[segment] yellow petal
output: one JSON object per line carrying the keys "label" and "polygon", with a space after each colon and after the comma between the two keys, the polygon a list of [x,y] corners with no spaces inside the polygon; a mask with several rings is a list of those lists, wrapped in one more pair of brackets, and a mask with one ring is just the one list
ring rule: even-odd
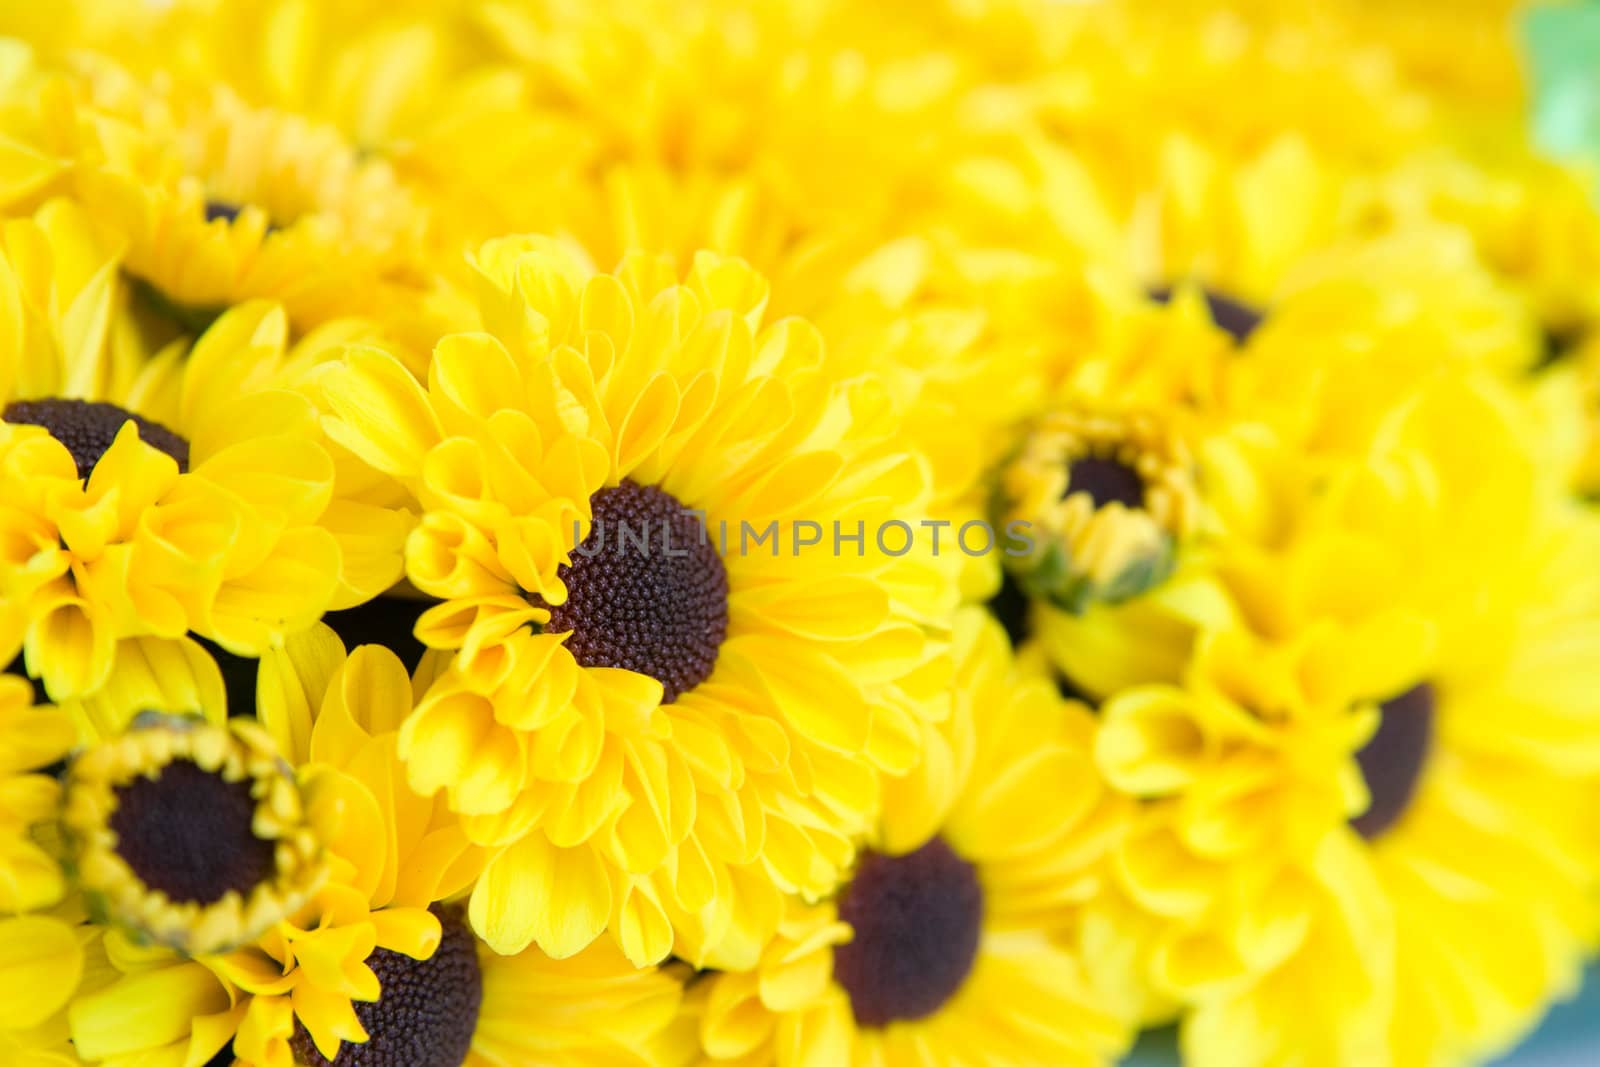
{"label": "yellow petal", "polygon": [[386,648],[376,645],[362,645],[352,651],[339,677],[337,689],[342,703],[356,724],[373,737],[397,731],[410,713],[412,696],[411,680],[398,656]]}
{"label": "yellow petal", "polygon": [[355,778],[331,767],[319,767],[308,773],[304,785],[307,817],[331,852],[351,865],[352,870],[341,878],[368,899],[373,895],[391,862],[393,828],[385,818],[383,809],[367,787]]}
{"label": "yellow petal", "polygon": [[430,958],[437,949],[442,937],[442,929],[438,918],[425,908],[411,908],[402,907],[384,909],[372,913],[371,919],[377,934],[377,943],[379,947],[421,960]]}
{"label": "yellow petal", "polygon": [[35,916],[0,920],[0,1001],[6,1005],[5,1020],[7,1028],[27,1029],[41,1024],[61,1008],[74,993],[83,970],[83,955],[72,927],[61,920]]}
{"label": "yellow petal", "polygon": [[313,718],[333,677],[346,657],[343,643],[331,628],[319,623],[307,631],[290,637],[283,647],[271,649],[262,657],[257,678],[257,714],[286,758],[301,764],[309,758]]}
{"label": "yellow petal", "polygon": [[604,863],[591,848],[557,849],[535,831],[491,858],[470,899],[469,914],[473,927],[494,950],[502,954],[516,954],[535,941],[545,953],[560,960],[576,954],[598,937],[610,917],[612,892]]}
{"label": "yellow petal", "polygon": [[293,944],[295,957],[309,983],[319,988],[366,1000],[376,1000],[380,991],[377,980],[365,963],[376,947],[376,929],[370,921],[324,928],[296,938]]}
{"label": "yellow petal", "polygon": [[415,518],[411,513],[344,500],[334,500],[316,521],[332,534],[339,545],[341,562],[339,591],[330,605],[330,610],[342,610],[366,603],[399,581],[404,573],[404,548]]}
{"label": "yellow petal", "polygon": [[1175,792],[1191,781],[1212,748],[1193,699],[1183,691],[1161,687],[1147,687],[1124,692],[1106,704],[1102,711],[1103,726],[1096,743],[1095,758],[1108,779],[1120,790],[1138,795],[1157,795]]}
{"label": "yellow petal", "polygon": [[342,362],[326,364],[314,379],[335,415],[324,423],[328,436],[380,471],[401,477],[414,477],[420,473],[425,454],[441,440],[443,432],[422,388],[396,358],[376,348],[353,346]]}
{"label": "yellow petal", "polygon": [[[1082,815],[1086,804],[1078,798],[1089,798],[1080,784],[1096,779],[1093,764],[1081,753],[1062,748],[1049,748],[1018,754],[1011,764],[969,792],[951,817],[950,835],[975,859],[1013,855],[1041,847],[1066,832]],[[1073,802],[1064,802],[1063,793],[1071,797]]]}
{"label": "yellow petal", "polygon": [[429,370],[429,391],[446,399],[464,413],[483,419],[501,408],[516,406],[521,402],[524,390],[520,374],[505,346],[493,335],[481,333],[464,333],[444,336],[435,347]]}
{"label": "yellow petal", "polygon": [[115,648],[109,619],[86,602],[69,600],[58,604],[36,619],[26,632],[24,646],[28,662],[40,666],[40,675],[51,698],[58,701],[93,690],[103,684],[113,665]]}
{"label": "yellow petal", "polygon": [[631,884],[620,892],[619,904],[613,925],[623,952],[634,966],[643,968],[663,959],[672,951],[673,933],[668,916],[648,884],[639,880],[631,880]]}
{"label": "yellow petal", "polygon": [[[294,1015],[305,1026],[318,1050],[329,1060],[337,1058],[341,1042],[359,1043],[366,1040],[369,1036],[359,1019],[348,996],[321,988],[307,981],[296,986],[291,998]],[[374,979],[373,986],[376,991],[377,984]]]}
{"label": "yellow petal", "polygon": [[83,1058],[93,1060],[157,1048],[186,1038],[196,1017],[224,1011],[230,1007],[227,992],[212,973],[198,963],[175,963],[123,976],[108,988],[77,998],[68,1011],[73,1043]]}
{"label": "yellow petal", "polygon": [[406,763],[409,784],[421,795],[430,796],[442,788],[452,787],[467,776],[473,764],[476,747],[484,736],[494,728],[494,708],[487,699],[473,692],[437,692],[422,701],[400,731],[399,754]]}
{"label": "yellow petal", "polygon": [[[719,1060],[731,1060],[754,1053],[772,1033],[777,1019],[762,1003],[751,975],[730,975],[721,978],[712,986],[701,1021],[700,1036],[703,1046],[709,1054]],[[848,1058],[839,1063],[848,1063]]]}
{"label": "yellow petal", "polygon": [[854,679],[831,658],[787,641],[755,636],[729,638],[722,647],[718,666],[742,681],[750,689],[768,694],[774,708],[806,738],[845,753],[861,752],[870,736],[871,715]]}

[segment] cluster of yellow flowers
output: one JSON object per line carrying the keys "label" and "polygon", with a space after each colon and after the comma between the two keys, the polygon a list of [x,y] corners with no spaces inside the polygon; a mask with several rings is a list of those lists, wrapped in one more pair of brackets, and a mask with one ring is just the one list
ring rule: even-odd
{"label": "cluster of yellow flowers", "polygon": [[984,0],[21,0],[0,4],[0,1040],[1,1067],[1110,1067],[1143,1027],[1176,1021],[1195,1067],[1456,1067],[1497,1055],[1574,989],[1600,928],[1600,223],[1590,173],[1537,152],[1509,0]]}

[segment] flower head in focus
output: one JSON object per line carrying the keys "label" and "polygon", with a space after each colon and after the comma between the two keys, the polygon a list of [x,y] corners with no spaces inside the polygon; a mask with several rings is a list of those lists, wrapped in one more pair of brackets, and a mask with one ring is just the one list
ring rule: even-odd
{"label": "flower head in focus", "polygon": [[898,445],[876,382],[835,375],[816,331],[798,319],[764,325],[765,283],[742,263],[702,255],[683,279],[662,259],[633,255],[613,274],[593,273],[553,243],[513,239],[489,244],[478,256],[486,333],[447,336],[436,349],[426,388],[379,350],[355,351],[318,380],[332,438],[415,494],[422,516],[407,545],[407,578],[440,602],[417,621],[418,636],[459,656],[400,732],[410,783],[426,795],[443,788],[475,838],[498,849],[473,898],[473,921],[493,946],[513,952],[534,941],[558,956],[578,950],[609,925],[632,959],[657,960],[679,939],[682,953],[750,952],[775,914],[778,890],[815,891],[830,884],[879,801],[878,773],[914,765],[923,724],[941,714],[939,619],[955,592],[942,565],[882,527],[926,507],[925,465]]}

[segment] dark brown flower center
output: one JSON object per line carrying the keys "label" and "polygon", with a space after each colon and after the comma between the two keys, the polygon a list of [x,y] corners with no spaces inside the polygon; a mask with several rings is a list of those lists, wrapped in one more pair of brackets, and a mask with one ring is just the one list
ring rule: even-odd
{"label": "dark brown flower center", "polygon": [[668,492],[627,481],[592,496],[592,531],[559,571],[569,593],[566,603],[550,608],[549,633],[570,633],[566,645],[583,666],[623,668],[654,677],[662,683],[666,703],[705,680],[713,670],[728,624],[728,580],[723,562],[698,519]]}
{"label": "dark brown flower center", "polygon": [[1558,329],[1547,327],[1544,332],[1540,366],[1549,366],[1566,358],[1584,344],[1586,338],[1582,327],[1567,327]]}
{"label": "dark brown flower center", "polygon": [[1116,502],[1131,510],[1142,508],[1145,501],[1145,482],[1135,469],[1120,460],[1107,456],[1090,454],[1074,460],[1069,465],[1066,495],[1087,491],[1097,509]]}
{"label": "dark brown flower center", "polygon": [[839,914],[854,930],[853,940],[835,949],[834,978],[848,992],[856,1021],[862,1026],[881,1026],[899,1020],[914,1020],[933,1015],[958,991],[970,973],[977,954],[983,911],[983,898],[974,867],[955,854],[943,840],[936,837],[912,853],[894,857],[864,852],[852,881],[839,902]]}
{"label": "dark brown flower center", "polygon": [[181,472],[188,470],[189,446],[187,440],[164,427],[113,404],[75,399],[42,399],[11,402],[0,416],[7,423],[41,426],[69,450],[76,464],[79,478],[87,478],[124,425],[131,420],[136,426],[142,441],[174,458]]}
{"label": "dark brown flower center", "polygon": [[1380,724],[1374,735],[1355,756],[1371,795],[1371,803],[1366,812],[1352,820],[1352,827],[1369,841],[1377,838],[1393,827],[1408,809],[1414,797],[1432,744],[1437,696],[1432,685],[1424,682],[1380,705]]}
{"label": "dark brown flower center", "polygon": [[230,224],[235,220],[241,211],[241,207],[224,201],[210,200],[205,205],[204,213],[207,221],[223,220]]}
{"label": "dark brown flower center", "polygon": [[380,981],[381,995],[376,1002],[355,1002],[353,1009],[369,1036],[365,1043],[343,1043],[332,1061],[320,1055],[306,1030],[298,1024],[290,1045],[297,1064],[307,1067],[461,1067],[470,1049],[482,999],[482,978],[474,938],[457,910],[435,906],[432,910],[442,924],[442,940],[433,955],[424,961],[380,948],[365,961]]}
{"label": "dark brown flower center", "polygon": [[[1243,346],[1262,321],[1261,313],[1248,305],[1225,296],[1207,288],[1204,293],[1213,322],[1220,328],[1231,335],[1238,344]],[[1149,294],[1154,301],[1165,304],[1171,300],[1173,292],[1170,287],[1160,286],[1150,289]]]}
{"label": "dark brown flower center", "polygon": [[274,843],[257,837],[252,828],[256,806],[249,781],[229,782],[187,760],[176,760],[161,768],[156,777],[141,777],[115,789],[116,807],[107,824],[116,835],[116,851],[145,886],[163,893],[174,902],[211,905],[232,889],[243,896],[274,874]]}

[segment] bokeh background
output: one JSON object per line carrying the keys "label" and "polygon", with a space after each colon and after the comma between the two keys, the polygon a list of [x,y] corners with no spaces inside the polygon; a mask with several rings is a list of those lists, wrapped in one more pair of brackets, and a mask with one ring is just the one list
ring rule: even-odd
{"label": "bokeh background", "polygon": [[[1497,1063],[1493,1067],[1593,1067],[1600,1062],[1600,967],[1591,968],[1581,994],[1571,1002],[1555,1007],[1542,1027],[1524,1046]],[[1177,1051],[1175,1030],[1165,1029],[1146,1034],[1125,1063],[1125,1067],[1177,1067],[1180,1061]]]}

